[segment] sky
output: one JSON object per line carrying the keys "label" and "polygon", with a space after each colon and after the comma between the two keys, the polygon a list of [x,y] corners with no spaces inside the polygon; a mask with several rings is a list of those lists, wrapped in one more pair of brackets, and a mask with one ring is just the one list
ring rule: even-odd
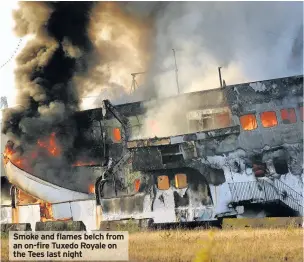
{"label": "sky", "polygon": [[18,50],[12,59],[11,58],[15,51],[18,46],[20,39],[14,35],[13,29],[14,27],[14,23],[12,15],[12,10],[18,8],[18,1],[11,0],[9,1],[1,1],[0,6],[0,31],[3,37],[5,36],[1,42],[0,55],[0,78],[1,82],[0,95],[3,96],[7,96],[8,102],[9,107],[14,106],[16,103],[15,99],[16,93],[14,85],[14,72],[15,62],[14,58],[21,50],[25,43],[25,41],[21,42]]}

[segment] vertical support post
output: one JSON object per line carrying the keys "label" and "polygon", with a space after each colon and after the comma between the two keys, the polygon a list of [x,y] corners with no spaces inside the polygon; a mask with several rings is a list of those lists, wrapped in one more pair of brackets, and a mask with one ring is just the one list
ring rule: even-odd
{"label": "vertical support post", "polygon": [[175,63],[175,68],[176,82],[177,86],[178,94],[180,93],[179,87],[178,74],[178,69],[176,60],[175,51],[176,50],[172,49],[174,57]]}
{"label": "vertical support post", "polygon": [[263,181],[264,189],[265,197],[265,201],[269,200],[267,198],[267,194],[266,190],[265,181]]}
{"label": "vertical support post", "polygon": [[219,77],[221,89],[223,86],[221,73],[221,67],[218,67]]}

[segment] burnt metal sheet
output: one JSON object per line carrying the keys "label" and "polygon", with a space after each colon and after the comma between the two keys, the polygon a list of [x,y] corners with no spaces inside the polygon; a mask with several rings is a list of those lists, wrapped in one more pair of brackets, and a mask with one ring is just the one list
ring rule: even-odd
{"label": "burnt metal sheet", "polygon": [[127,145],[129,149],[133,148],[148,147],[152,147],[166,145],[175,144],[179,144],[187,142],[207,139],[234,134],[239,134],[240,132],[240,126],[236,125],[238,126],[232,126],[230,127],[213,130],[203,131],[195,133],[187,134],[176,136],[160,138],[145,139],[129,141]]}
{"label": "burnt metal sheet", "polygon": [[143,148],[139,148],[135,151],[133,153],[132,162],[132,166],[134,170],[152,170],[161,169],[164,167],[162,163],[162,157],[160,152],[157,148],[153,147],[155,148],[148,148],[150,149]]}
{"label": "burnt metal sheet", "polygon": [[145,139],[135,140],[127,142],[127,147],[130,148],[144,147],[155,146],[166,145],[170,144],[170,138],[152,138],[150,139]]}
{"label": "burnt metal sheet", "polygon": [[[260,104],[269,102],[275,99],[282,99],[285,97],[299,96],[303,96],[303,75],[299,76],[296,76],[276,79],[240,84],[228,86],[224,88],[224,92],[227,99],[228,104],[233,108],[236,114],[238,111],[242,112],[242,107],[245,107],[249,104]],[[238,110],[235,106],[239,106]]]}

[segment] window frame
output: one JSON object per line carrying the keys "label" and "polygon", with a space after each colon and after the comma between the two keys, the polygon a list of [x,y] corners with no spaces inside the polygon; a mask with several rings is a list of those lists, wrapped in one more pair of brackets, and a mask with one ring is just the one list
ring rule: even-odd
{"label": "window frame", "polygon": [[[277,111],[263,111],[265,112],[260,112],[259,115],[261,123],[263,128],[272,128],[278,126],[278,118],[276,112]],[[262,115],[266,113],[274,113],[276,121],[276,124],[271,126],[266,126],[263,124]]]}
{"label": "window frame", "polygon": [[[288,125],[297,123],[297,117],[295,108],[289,107],[291,108],[284,108],[280,109],[280,114],[282,122],[282,124],[284,124]],[[286,120],[290,121],[289,115],[289,113],[290,115],[289,110],[293,110],[294,118],[295,118],[295,122],[293,122],[285,123],[284,120]],[[283,119],[282,115],[282,111],[283,111],[286,110],[287,112],[287,116],[289,116],[285,119]]]}

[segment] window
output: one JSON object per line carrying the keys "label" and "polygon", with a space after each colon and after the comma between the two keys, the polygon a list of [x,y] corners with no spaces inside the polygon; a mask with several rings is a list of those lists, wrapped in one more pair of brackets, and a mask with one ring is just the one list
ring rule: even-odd
{"label": "window", "polygon": [[187,187],[187,176],[184,174],[176,174],[175,177],[175,187],[179,189],[181,189]]}
{"label": "window", "polygon": [[140,179],[135,179],[134,184],[135,193],[136,192],[138,192],[140,188]]}
{"label": "window", "polygon": [[283,109],[279,112],[281,112],[281,117],[284,124],[289,124],[296,123],[297,119],[296,121],[296,114],[294,108],[290,108],[286,109]]}
{"label": "window", "polygon": [[274,111],[266,111],[268,112],[264,112],[260,113],[260,116],[263,127],[265,127],[267,128],[276,126],[278,124],[276,114]]}
{"label": "window", "polygon": [[120,142],[121,140],[121,132],[119,128],[114,128],[113,131],[113,136],[114,142]]}
{"label": "window", "polygon": [[303,120],[303,107],[300,107],[300,118],[302,122]]}
{"label": "window", "polygon": [[256,118],[254,114],[247,114],[249,115],[244,115],[240,117],[240,121],[241,125],[244,130],[252,130],[257,128],[257,123]]}
{"label": "window", "polygon": [[169,180],[168,176],[158,176],[157,181],[158,190],[159,189],[161,190],[165,190],[169,189],[170,185],[169,184]]}
{"label": "window", "polygon": [[227,127],[231,125],[231,118],[229,113],[227,111],[226,113],[222,113],[218,114],[215,115],[216,128],[222,128]]}
{"label": "window", "polygon": [[282,175],[287,174],[289,172],[288,165],[286,160],[281,158],[274,158],[273,161],[273,163],[276,173]]}

